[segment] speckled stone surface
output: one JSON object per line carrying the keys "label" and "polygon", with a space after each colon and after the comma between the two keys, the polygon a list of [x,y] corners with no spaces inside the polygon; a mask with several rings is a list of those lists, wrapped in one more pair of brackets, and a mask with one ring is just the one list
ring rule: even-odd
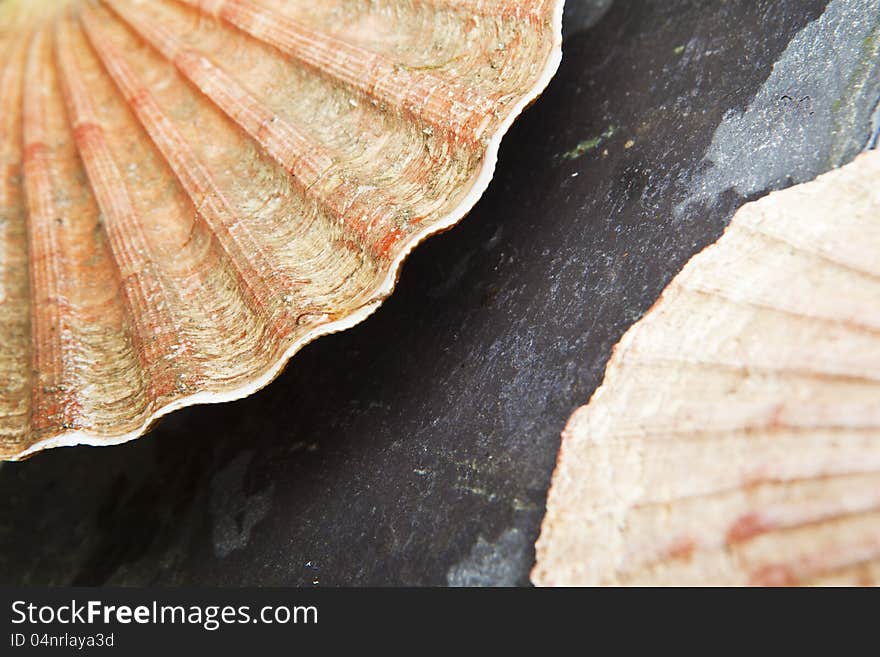
{"label": "speckled stone surface", "polygon": [[240,403],[187,409],[161,422],[149,438],[116,448],[68,448],[0,468],[0,579],[3,583],[303,585],[426,584],[526,584],[562,426],[598,384],[613,345],[692,255],[715,239],[741,203],[849,160],[876,135],[878,3],[849,1],[657,2],[591,4],[568,11],[563,67],[545,95],[521,118],[502,146],[497,177],[476,209],[457,229],[429,241],[404,267],[398,290],[376,315],[351,331],[321,339],[303,350],[274,384]]}

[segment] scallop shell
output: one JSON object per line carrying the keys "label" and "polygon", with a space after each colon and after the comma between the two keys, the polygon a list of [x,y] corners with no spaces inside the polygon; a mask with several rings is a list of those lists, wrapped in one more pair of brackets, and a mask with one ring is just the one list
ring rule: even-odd
{"label": "scallop shell", "polygon": [[137,437],[159,416],[186,405],[235,399],[252,393],[275,377],[290,356],[315,337],[352,326],[370,314],[392,290],[400,263],[419,240],[455,224],[474,204],[491,179],[501,137],[516,116],[548,83],[561,60],[561,0],[6,0],[0,3],[0,150],[0,457],[17,460],[44,448],[82,443],[107,446]]}
{"label": "scallop shell", "polygon": [[670,284],[652,310],[623,336],[607,367],[604,381],[587,405],[576,411],[565,429],[531,579],[538,585],[716,585],[873,584],[880,576],[880,190],[880,152],[870,152],[844,168],[741,207],[721,240],[695,257]]}

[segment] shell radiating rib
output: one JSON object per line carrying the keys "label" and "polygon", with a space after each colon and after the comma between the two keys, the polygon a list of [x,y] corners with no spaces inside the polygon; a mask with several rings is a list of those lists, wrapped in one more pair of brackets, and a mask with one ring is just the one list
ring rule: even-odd
{"label": "shell radiating rib", "polygon": [[392,290],[401,261],[424,237],[452,226],[473,206],[491,178],[501,137],[515,117],[547,84],[560,60],[562,0],[467,0],[381,0],[370,2],[283,0],[192,2],[185,0],[2,0],[0,8],[0,350],[0,458],[19,460],[45,448],[78,444],[109,445],[138,437],[160,416],[184,405],[237,399],[266,385],[298,349],[318,336],[352,326],[373,311]]}
{"label": "shell radiating rib", "polygon": [[14,40],[3,54],[5,62],[0,69],[0,345],[0,369],[4,374],[4,385],[0,387],[0,453],[10,452],[17,443],[25,438],[30,416],[30,391],[32,366],[30,360],[30,313],[27,234],[25,200],[21,186],[22,168],[22,93],[28,41],[20,37]]}
{"label": "shell radiating rib", "polygon": [[194,154],[190,146],[161,109],[151,94],[131,70],[118,50],[102,40],[101,29],[88,12],[84,12],[82,19],[86,31],[99,54],[108,72],[124,95],[144,128],[159,149],[189,195],[197,211],[209,224],[243,283],[249,305],[254,312],[262,312],[273,294],[273,288],[265,279],[265,273],[272,270],[248,227],[236,215],[216,185],[211,175]]}
{"label": "shell radiating rib", "polygon": [[718,242],[693,258],[667,288],[653,308],[623,336],[607,366],[605,379],[588,404],[574,413],[565,430],[542,529],[532,580],[544,585],[714,585],[875,584],[880,573],[880,264],[880,152],[868,152],[843,168],[741,207]]}
{"label": "shell radiating rib", "polygon": [[522,0],[516,3],[511,3],[506,0],[413,0],[414,3],[427,5],[432,7],[464,12],[470,15],[489,16],[501,15],[506,17],[523,18],[531,18],[535,20],[541,20],[546,14],[546,9],[550,0]]}
{"label": "shell radiating rib", "polygon": [[23,156],[24,174],[29,205],[29,256],[32,318],[31,323],[33,355],[33,369],[38,378],[32,394],[33,415],[47,422],[59,422],[64,428],[73,427],[78,412],[74,382],[69,382],[74,364],[70,298],[62,289],[63,282],[70,284],[70,278],[64,270],[66,261],[61,244],[60,230],[65,218],[61,217],[57,207],[57,191],[53,177],[59,167],[50,150],[49,117],[51,105],[44,97],[53,84],[48,78],[51,67],[44,61],[50,57],[46,31],[41,29],[31,43],[26,72],[28,81],[23,100],[24,111],[23,134],[24,152]]}
{"label": "shell radiating rib", "polygon": [[378,190],[370,190],[366,201],[359,198],[357,185],[349,182],[336,182],[328,174],[335,166],[336,159],[320,144],[308,138],[301,129],[275,114],[205,55],[181,42],[170,32],[151,20],[133,13],[130,7],[115,0],[109,3],[136,32],[140,34],[170,61],[198,88],[266,150],[269,155],[294,176],[301,190],[342,221],[347,231],[361,243],[365,243],[376,259],[387,258],[392,247],[402,235],[393,224],[393,201]]}
{"label": "shell radiating rib", "polygon": [[296,21],[251,0],[178,0],[210,15],[218,16],[254,37],[268,44],[375,100],[395,108],[422,122],[446,132],[453,139],[474,142],[481,139],[496,106],[496,102],[430,72],[413,72],[376,53],[310,29]]}
{"label": "shell radiating rib", "polygon": [[109,150],[106,139],[78,66],[75,52],[71,46],[72,32],[79,29],[68,17],[58,22],[56,40],[57,56],[73,134],[93,191],[104,218],[102,223],[122,282],[126,313],[133,325],[133,347],[152,388],[147,394],[158,397],[172,389],[186,377],[196,373],[183,374],[176,365],[186,354],[186,343],[179,334],[170,310],[169,291],[157,272],[151,252],[122,175]]}
{"label": "shell radiating rib", "polygon": [[[142,373],[131,344],[128,320],[121,302],[119,269],[104,237],[98,208],[76,150],[73,130],[68,121],[54,60],[50,29],[39,29],[30,45],[23,102],[24,186],[28,197],[29,257],[31,300],[31,349],[34,378],[31,387],[30,431],[36,434],[79,430],[85,423],[103,429],[121,404],[136,415],[142,407]],[[88,393],[109,381],[114,382],[102,399]]]}

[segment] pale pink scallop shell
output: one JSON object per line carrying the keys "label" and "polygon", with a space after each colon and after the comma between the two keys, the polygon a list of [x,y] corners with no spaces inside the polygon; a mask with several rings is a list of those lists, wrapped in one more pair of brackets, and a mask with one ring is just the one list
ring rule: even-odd
{"label": "pale pink scallop shell", "polygon": [[880,189],[880,152],[872,152],[809,183],[774,193],[739,210],[721,239],[689,262],[646,316],[631,328],[616,347],[600,389],[568,421],[551,487],[532,577],[538,585],[714,585],[875,584],[880,578]]}

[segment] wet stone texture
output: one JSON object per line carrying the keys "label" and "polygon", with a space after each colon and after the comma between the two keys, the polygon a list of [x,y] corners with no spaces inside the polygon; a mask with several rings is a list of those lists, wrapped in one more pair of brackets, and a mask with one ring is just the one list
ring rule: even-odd
{"label": "wet stone texture", "polygon": [[423,245],[404,266],[397,292],[372,318],[352,330],[322,339],[301,351],[277,381],[251,398],[230,404],[181,410],[161,422],[148,437],[122,447],[58,449],[0,469],[0,580],[6,584],[224,584],[229,585],[526,584],[562,426],[598,385],[612,346],[628,326],[645,312],[690,256],[716,239],[738,205],[767,191],[807,179],[848,160],[876,139],[880,93],[878,0],[688,2],[659,0],[639,3],[574,2],[566,15],[565,57],[557,79],[504,140],[496,180],[463,224]]}

